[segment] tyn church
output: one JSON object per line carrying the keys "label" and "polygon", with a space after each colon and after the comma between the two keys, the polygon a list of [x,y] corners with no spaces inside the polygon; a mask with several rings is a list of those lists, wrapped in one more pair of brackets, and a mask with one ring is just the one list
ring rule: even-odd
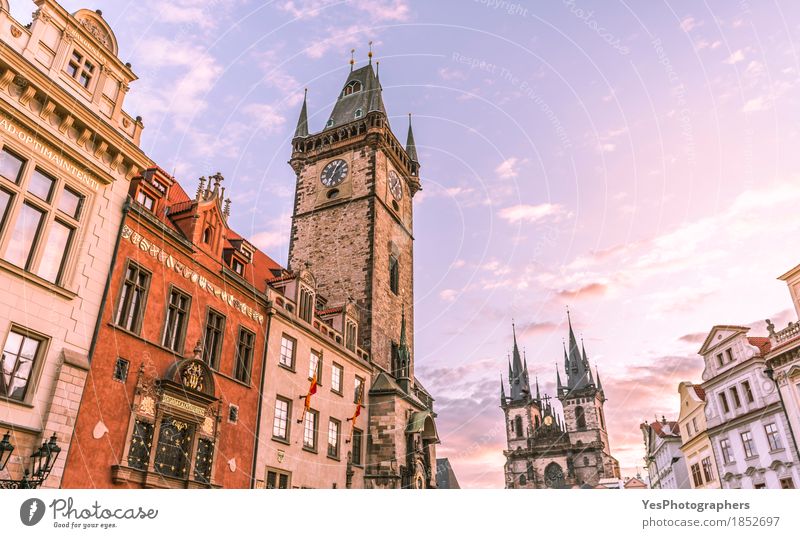
{"label": "tyn church", "polygon": [[560,371],[556,369],[557,398],[561,405],[563,417],[556,411],[550,396],[541,394],[537,378],[532,392],[530,383],[527,362],[520,354],[515,332],[513,338],[513,351],[508,370],[508,397],[505,382],[501,379],[501,407],[505,416],[507,440],[505,475],[506,489],[521,488],[536,489],[595,488],[603,478],[620,478],[619,463],[611,454],[604,411],[605,396],[598,372],[592,374],[584,346],[578,346],[570,320],[569,324],[568,349],[564,347],[564,368],[566,375],[566,384],[562,383]]}

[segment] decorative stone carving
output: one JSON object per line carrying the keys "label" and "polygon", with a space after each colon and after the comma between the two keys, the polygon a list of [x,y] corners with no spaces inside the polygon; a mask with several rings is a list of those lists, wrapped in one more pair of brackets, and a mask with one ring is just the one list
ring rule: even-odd
{"label": "decorative stone carving", "polygon": [[13,24],[10,26],[10,30],[11,34],[14,38],[18,38],[22,35],[22,31],[14,25]]}
{"label": "decorative stone carving", "polygon": [[105,29],[98,25],[96,21],[87,17],[79,19],[80,24],[94,37],[109,50],[113,52],[113,42]]}

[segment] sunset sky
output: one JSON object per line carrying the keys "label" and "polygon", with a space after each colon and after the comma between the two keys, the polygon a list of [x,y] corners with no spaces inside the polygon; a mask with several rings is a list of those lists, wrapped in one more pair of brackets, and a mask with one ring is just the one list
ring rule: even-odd
{"label": "sunset sky", "polygon": [[[705,335],[714,324],[753,324],[755,334],[766,334],[762,320],[771,317],[779,329],[794,317],[787,289],[776,277],[799,263],[800,128],[800,5],[796,2],[667,2],[438,0],[115,0],[60,0],[68,9],[99,8],[118,36],[121,59],[131,62],[140,79],[132,84],[125,109],[144,118],[143,149],[193,193],[198,176],[222,171],[232,200],[232,226],[281,263],[286,262],[295,175],[286,163],[303,93],[307,86],[311,131],[321,130],[347,73],[351,47],[360,66],[367,60],[368,42],[373,41],[391,124],[404,141],[407,113],[412,112],[424,190],[415,197],[416,373],[436,399],[441,457],[449,457],[462,487],[502,487],[505,437],[498,390],[511,344],[512,317],[532,374],[552,394],[566,326],[566,304],[605,385],[612,450],[627,475],[635,474],[644,454],[639,422],[659,417],[677,418],[679,380],[699,381],[703,363],[696,353]],[[11,0],[11,14],[25,24],[36,6],[29,0]]]}

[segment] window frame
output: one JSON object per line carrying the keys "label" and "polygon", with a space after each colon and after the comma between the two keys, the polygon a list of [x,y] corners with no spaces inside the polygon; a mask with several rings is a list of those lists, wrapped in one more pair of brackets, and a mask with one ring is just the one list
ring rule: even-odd
{"label": "window frame", "polygon": [[[345,372],[344,367],[339,364],[335,362],[331,362],[331,391],[340,396],[343,396],[344,386],[344,376]],[[338,376],[338,385],[335,381],[334,373],[338,371],[339,375]]]}
{"label": "window frame", "polygon": [[363,447],[364,431],[354,427],[352,433],[351,456],[351,462],[354,466],[361,467],[363,466]]}
{"label": "window frame", "polygon": [[740,439],[742,443],[746,460],[747,459],[759,457],[755,446],[755,441],[751,432],[752,431],[748,430],[740,433]]}
{"label": "window frame", "polygon": [[[319,438],[319,420],[320,416],[319,412],[313,409],[308,409],[305,413],[303,420],[303,442],[302,449],[316,454],[318,452]],[[307,444],[307,439],[308,429],[307,422],[311,416],[313,420],[312,433],[312,438],[313,444],[311,445]]]}
{"label": "window frame", "polygon": [[725,414],[730,413],[731,409],[725,392],[724,390],[719,392],[719,399],[722,405],[723,414]]}
{"label": "window frame", "polygon": [[[141,335],[142,325],[149,295],[150,287],[152,280],[152,273],[134,260],[128,258],[123,267],[122,278],[122,282],[117,292],[117,298],[112,319],[112,324],[116,327],[137,335]],[[129,328],[120,323],[120,316],[125,286],[128,281],[127,275],[132,265],[137,269],[137,275],[143,273],[146,277],[144,285],[142,287],[142,297],[139,303],[139,311],[133,321],[133,328]],[[130,317],[130,313],[127,308],[124,316],[126,319]],[[133,282],[134,287],[138,286],[137,282]],[[130,307],[130,302],[127,306]]]}
{"label": "window frame", "polygon": [[[292,404],[294,402],[289,398],[284,397],[280,395],[277,395],[273,407],[272,439],[284,443],[289,443],[291,432]],[[275,433],[276,423],[278,419],[278,402],[286,404],[286,411],[285,424],[283,428],[284,432],[284,436],[276,435]]]}
{"label": "window frame", "polygon": [[[170,284],[166,302],[164,320],[161,338],[161,346],[174,352],[182,355],[184,352],[188,322],[191,312],[192,296],[174,284]],[[181,321],[180,334],[176,336],[172,346],[168,345],[166,341],[168,332],[170,309],[172,305],[171,299],[174,292],[184,296],[187,300],[184,315]]]}
{"label": "window frame", "polygon": [[695,463],[691,465],[691,473],[693,482],[695,487],[699,487],[703,485],[703,478],[700,463]]}
{"label": "window frame", "polygon": [[[19,151],[12,143],[0,144],[0,151],[21,162],[16,178],[0,177],[0,189],[9,196],[6,208],[0,218],[0,258],[3,262],[52,285],[63,288],[71,276],[75,260],[75,253],[81,241],[89,213],[85,210],[93,198],[93,194],[83,186],[71,181],[59,170],[52,171],[47,161],[39,160],[34,156],[28,156],[26,151]],[[16,233],[24,205],[41,214],[38,223],[33,233],[24,263],[20,266],[6,257],[12,241],[20,236]],[[38,173],[51,181],[49,196],[44,200],[29,190],[34,173]],[[41,274],[44,261],[48,261],[47,252],[58,251],[58,265],[52,278]],[[69,191],[80,200],[74,214],[69,214],[60,207],[65,191]],[[68,232],[64,244],[56,249],[48,249],[49,242],[55,238],[54,233],[58,225]]]}
{"label": "window frame", "polygon": [[[309,363],[308,380],[311,381],[313,380],[313,376],[316,372],[317,380],[317,385],[322,387],[322,380],[323,356],[321,351],[318,351],[312,348],[309,352]],[[312,358],[316,358],[317,362],[314,373],[311,371]]]}
{"label": "window frame", "polygon": [[394,254],[389,254],[389,287],[391,292],[395,295],[401,294],[399,290],[400,278],[399,256],[395,256]]}
{"label": "window frame", "polygon": [[[85,53],[77,47],[73,47],[71,51],[67,54],[66,62],[63,70],[72,81],[73,81],[85,91],[92,93],[98,78],[99,65]],[[88,78],[85,83],[80,80],[84,75]],[[74,67],[74,72],[69,71]],[[89,69],[86,68],[88,63]],[[74,56],[78,56],[77,60]]]}
{"label": "window frame", "polygon": [[[285,333],[282,333],[281,338],[281,345],[279,349],[279,358],[278,365],[293,372],[295,371],[297,348],[297,339],[294,338]],[[291,355],[290,360],[290,364],[284,364],[284,341],[288,341],[292,343]]]}
{"label": "window frame", "polygon": [[734,456],[731,443],[728,438],[724,438],[720,440],[720,451],[723,457],[723,462],[726,464],[730,464],[735,462]]}
{"label": "window frame", "polygon": [[[292,472],[290,471],[267,466],[265,472],[264,489],[291,489],[292,487],[291,482]],[[275,474],[275,484],[277,487],[269,487],[269,477],[270,473]],[[282,480],[280,479],[286,477],[285,483],[286,487],[284,488],[279,487]]]}
{"label": "window frame", "polygon": [[705,483],[711,482],[715,480],[714,471],[710,455],[701,460],[701,466],[703,471],[703,475],[705,479]]}
{"label": "window frame", "polygon": [[[327,448],[326,452],[329,459],[340,460],[341,444],[342,422],[339,420],[329,416],[329,421],[327,435]],[[331,442],[332,438],[332,428],[335,428],[335,445],[333,446],[334,450],[331,450],[332,446]]]}
{"label": "window frame", "polygon": [[755,399],[749,380],[743,380],[742,386],[745,396],[747,403],[754,403]]}
{"label": "window frame", "polygon": [[366,384],[365,386],[366,379],[358,375],[354,375],[354,398],[353,403],[359,404],[359,396],[361,396],[361,402],[363,405],[365,393],[364,393]]}
{"label": "window frame", "polygon": [[[12,397],[7,394],[0,395],[0,401],[25,405],[30,405],[34,397],[38,387],[39,378],[48,353],[51,339],[46,335],[19,325],[12,323],[9,327],[3,340],[2,348],[0,348],[0,360],[4,360],[5,354],[5,349],[8,344],[8,339],[12,333],[22,336],[23,340],[21,341],[20,346],[24,345],[25,339],[35,340],[38,343],[35,355],[31,361],[31,366],[26,381],[24,390],[21,398]],[[4,376],[1,368],[0,370],[0,376]],[[17,352],[17,359],[22,348]]]}
{"label": "window frame", "polygon": [[[234,375],[234,379],[242,383],[249,385],[252,380],[252,373],[254,361],[257,334],[240,324],[237,338],[237,342],[235,352]],[[244,364],[241,359],[241,353],[242,345],[248,343],[243,341],[243,337],[247,337],[249,343],[248,352]]]}
{"label": "window frame", "polygon": [[[213,370],[220,371],[221,367],[221,362],[227,319],[222,313],[208,306],[206,312],[206,318],[203,330],[203,345],[202,360]],[[218,331],[218,337],[214,341],[215,350],[209,351],[208,340],[208,334],[212,315],[221,320],[221,326],[211,328],[215,331]]]}
{"label": "window frame", "polygon": [[781,436],[776,422],[772,422],[764,425],[764,429],[767,439],[770,450],[770,452],[780,451],[784,449]]}

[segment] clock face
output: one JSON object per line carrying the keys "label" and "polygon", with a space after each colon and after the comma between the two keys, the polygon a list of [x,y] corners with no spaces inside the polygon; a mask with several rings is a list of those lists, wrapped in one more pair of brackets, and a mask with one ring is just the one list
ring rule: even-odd
{"label": "clock face", "polygon": [[349,166],[344,160],[338,159],[327,164],[323,169],[320,178],[323,185],[327,187],[334,187],[342,183],[347,177]]}
{"label": "clock face", "polygon": [[389,188],[395,200],[400,201],[403,195],[402,183],[401,179],[398,175],[394,170],[390,170],[388,175],[389,179]]}

